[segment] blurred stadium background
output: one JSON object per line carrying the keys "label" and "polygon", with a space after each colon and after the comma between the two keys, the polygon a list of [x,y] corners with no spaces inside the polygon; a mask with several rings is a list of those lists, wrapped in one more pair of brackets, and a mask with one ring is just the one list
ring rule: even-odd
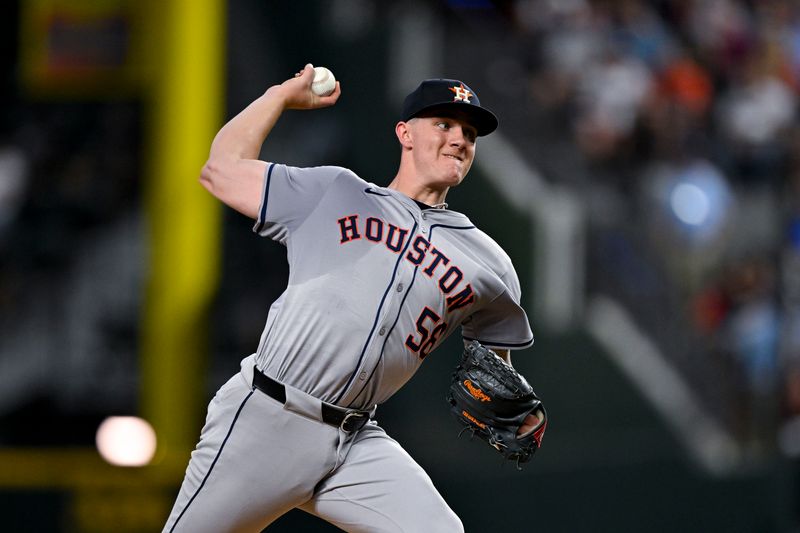
{"label": "blurred stadium background", "polygon": [[[132,532],[161,530],[200,428],[207,401],[257,343],[269,303],[281,292],[285,277],[283,250],[250,234],[250,221],[215,204],[195,181],[217,127],[271,85],[289,77],[307,62],[330,67],[344,86],[336,108],[284,117],[262,157],[297,165],[347,165],[372,182],[388,184],[398,159],[392,130],[403,96],[424,77],[464,78],[502,119],[498,133],[479,142],[477,162],[465,185],[447,199],[500,242],[515,260],[538,342],[513,358],[546,402],[552,419],[543,450],[521,473],[475,442],[457,438],[443,398],[459,342],[451,338],[397,396],[379,410],[379,420],[423,466],[471,531],[610,532],[800,532],[800,63],[800,2],[785,0],[331,0],[327,1],[199,0],[16,0],[3,3],[0,171],[0,531]],[[140,416],[154,426],[159,446],[147,467],[111,466],[96,450],[97,429],[110,416]],[[295,511],[278,521],[269,531],[327,531],[332,527]]]}

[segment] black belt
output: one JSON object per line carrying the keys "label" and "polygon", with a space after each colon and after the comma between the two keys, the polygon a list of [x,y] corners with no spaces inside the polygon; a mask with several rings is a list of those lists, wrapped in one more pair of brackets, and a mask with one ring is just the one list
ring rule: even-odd
{"label": "black belt", "polygon": [[[370,420],[370,411],[350,410],[346,409],[323,402],[321,404],[321,417],[323,421],[333,426],[338,427],[348,433],[359,430]],[[272,398],[282,403],[286,403],[286,391],[284,385],[264,374],[256,368],[254,368],[253,386]]]}

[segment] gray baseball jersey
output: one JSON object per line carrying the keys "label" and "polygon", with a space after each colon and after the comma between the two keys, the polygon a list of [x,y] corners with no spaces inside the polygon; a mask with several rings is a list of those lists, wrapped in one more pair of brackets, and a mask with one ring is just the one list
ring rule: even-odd
{"label": "gray baseball jersey", "polygon": [[322,400],[343,406],[365,409],[385,401],[410,378],[424,359],[448,336],[461,325],[463,337],[497,349],[524,348],[534,342],[526,315],[520,304],[520,286],[508,254],[459,212],[437,209],[421,210],[415,201],[399,192],[367,183],[348,169],[337,167],[297,168],[271,163],[266,174],[264,195],[254,231],[286,244],[290,270],[287,290],[272,306],[257,352],[257,366],[275,379],[288,383]]}
{"label": "gray baseball jersey", "polygon": [[[164,531],[259,531],[293,507],[312,513],[348,531],[464,532],[462,525],[421,467],[373,420],[356,430],[324,420],[324,403],[371,411],[399,389],[444,339],[461,325],[463,338],[497,348],[525,348],[533,342],[525,311],[519,306],[520,287],[510,260],[498,245],[461,214],[450,210],[423,209],[413,200],[396,191],[368,183],[346,169],[337,167],[299,168],[270,163],[266,171],[262,201],[254,231],[286,245],[290,270],[287,290],[272,304],[257,352],[242,361],[242,370],[219,390],[209,406],[207,419]],[[263,375],[277,381],[280,394],[264,394],[255,377]]]}

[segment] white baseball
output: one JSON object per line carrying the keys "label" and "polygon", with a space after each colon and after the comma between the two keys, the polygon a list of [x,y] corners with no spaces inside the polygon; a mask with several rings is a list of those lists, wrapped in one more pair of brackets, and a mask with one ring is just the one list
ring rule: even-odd
{"label": "white baseball", "polygon": [[314,78],[312,84],[312,92],[319,96],[328,96],[335,90],[336,80],[332,72],[328,69],[324,67],[314,67]]}

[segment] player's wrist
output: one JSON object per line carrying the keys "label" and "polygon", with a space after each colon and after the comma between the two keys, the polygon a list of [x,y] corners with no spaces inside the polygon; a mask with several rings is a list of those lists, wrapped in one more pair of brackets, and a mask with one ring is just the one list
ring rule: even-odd
{"label": "player's wrist", "polygon": [[274,85],[267,89],[263,97],[278,105],[283,111],[289,107],[289,100],[286,88],[282,85]]}

